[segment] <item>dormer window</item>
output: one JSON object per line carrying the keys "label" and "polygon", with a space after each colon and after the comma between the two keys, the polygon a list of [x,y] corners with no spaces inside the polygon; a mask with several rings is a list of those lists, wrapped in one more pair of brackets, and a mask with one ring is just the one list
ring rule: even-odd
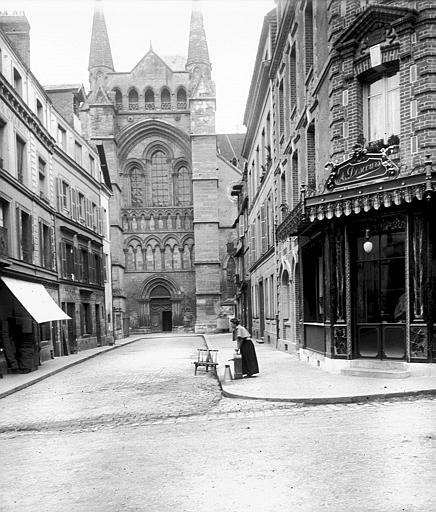
{"label": "dormer window", "polygon": [[139,109],[138,96],[136,89],[131,89],[129,93],[129,98],[128,96],[129,102],[129,110],[137,110]]}
{"label": "dormer window", "polygon": [[43,123],[44,122],[43,113],[43,107],[40,101],[37,98],[36,103],[36,111],[38,119]]}
{"label": "dormer window", "polygon": [[145,95],[145,110],[155,110],[155,99],[153,90],[149,88],[149,89],[146,90]]}
{"label": "dormer window", "polygon": [[164,88],[161,93],[161,109],[164,110],[171,110],[171,98],[169,90],[166,88]]}

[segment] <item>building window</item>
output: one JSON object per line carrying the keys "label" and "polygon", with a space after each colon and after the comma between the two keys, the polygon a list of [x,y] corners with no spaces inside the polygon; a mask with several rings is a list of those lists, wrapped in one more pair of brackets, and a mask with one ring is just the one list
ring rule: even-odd
{"label": "building window", "polygon": [[151,159],[152,179],[152,201],[154,206],[163,206],[169,203],[168,170],[167,157],[163,151],[157,150],[159,151],[154,152]]}
{"label": "building window", "polygon": [[40,256],[40,266],[50,269],[52,268],[52,258],[51,235],[51,228],[44,223],[40,221],[39,224],[39,234]]}
{"label": "building window", "polygon": [[26,145],[24,141],[18,136],[16,136],[16,147],[17,169],[17,179],[23,184],[25,180],[26,162]]}
{"label": "building window", "polygon": [[36,111],[38,119],[43,123],[44,122],[43,111],[43,107],[40,101],[37,98],[36,103]]}
{"label": "building window", "polygon": [[115,89],[115,105],[117,110],[120,111],[123,109],[122,98],[122,94],[120,90],[119,89]]}
{"label": "building window", "polygon": [[80,272],[79,279],[84,282],[89,282],[89,270],[90,270],[88,258],[88,250],[86,249],[81,249],[79,253],[80,268]]}
{"label": "building window", "polygon": [[144,181],[144,177],[141,171],[138,167],[133,167],[130,172],[131,194],[131,202],[132,206],[137,207],[144,206],[144,191],[143,187]]}
{"label": "building window", "polygon": [[145,110],[155,110],[155,100],[154,93],[152,89],[148,88],[145,93]]}
{"label": "building window", "polygon": [[184,88],[180,88],[177,92],[177,108],[183,110],[185,110],[187,107],[187,98],[186,91]]}
{"label": "building window", "polygon": [[79,143],[75,142],[75,161],[80,165],[82,165],[82,147]]}
{"label": "building window", "polygon": [[312,0],[307,0],[305,12],[305,68],[306,74],[309,72],[313,65],[313,13]]}
{"label": "building window", "polygon": [[161,93],[161,109],[164,110],[171,110],[171,98],[169,90],[166,88],[164,88]]}
{"label": "building window", "polygon": [[43,159],[39,157],[38,160],[38,167],[39,185],[39,189],[40,197],[42,198],[46,198],[47,196],[47,190],[46,169],[46,163]]}
{"label": "building window", "polygon": [[0,168],[3,170],[6,164],[5,158],[6,154],[5,149],[5,140],[6,128],[6,124],[0,117]]}
{"label": "building window", "polygon": [[66,151],[66,130],[60,125],[58,125],[57,136],[57,142],[60,147],[65,151]]}
{"label": "building window", "polygon": [[303,254],[303,263],[304,261],[303,274],[304,304],[304,322],[324,322],[324,273],[322,244],[318,239],[317,241],[304,247]]}
{"label": "building window", "polygon": [[0,256],[9,256],[8,243],[8,231],[7,227],[9,224],[8,218],[9,208],[9,203],[6,202],[0,199]]}
{"label": "building window", "polygon": [[178,170],[176,174],[177,178],[176,185],[176,189],[177,193],[176,198],[176,203],[182,205],[192,205],[192,193],[191,174],[186,166],[181,166]]}
{"label": "building window", "polygon": [[81,223],[85,223],[86,215],[85,202],[85,198],[83,194],[79,193],[78,194],[78,199],[79,217],[79,221],[80,219]]}
{"label": "building window", "polygon": [[93,202],[91,207],[92,221],[92,227],[94,231],[97,231],[99,223],[98,220],[98,208],[96,204],[94,203]]}
{"label": "building window", "polygon": [[137,110],[139,109],[138,96],[138,92],[135,90],[137,89],[131,89],[128,96],[129,110]]}
{"label": "building window", "polygon": [[92,334],[92,318],[91,305],[88,303],[81,303],[81,316],[80,314],[81,322],[81,331],[82,335],[88,334]]}
{"label": "building window", "polygon": [[289,84],[290,88],[289,90],[290,94],[289,93],[290,99],[290,111],[292,116],[293,111],[296,106],[297,99],[296,78],[296,50],[294,44],[290,53],[290,62],[289,71],[290,75],[289,80],[290,80]]}
{"label": "building window", "polygon": [[70,188],[69,184],[64,181],[62,181],[60,185],[60,206],[61,210],[68,212],[70,211]]}
{"label": "building window", "polygon": [[92,177],[96,177],[95,173],[96,169],[95,164],[95,160],[90,154],[89,157],[89,171]]}
{"label": "building window", "polygon": [[307,164],[307,181],[308,189],[312,190],[316,190],[316,157],[315,150],[316,152],[315,139],[315,125],[314,120],[309,126],[307,130],[306,144]]}
{"label": "building window", "polygon": [[366,124],[367,140],[370,142],[381,140],[387,141],[391,135],[399,135],[400,131],[400,98],[399,73],[389,76],[385,76],[365,86],[364,91],[366,102],[366,107],[364,110],[364,119]]}
{"label": "building window", "polygon": [[27,213],[19,208],[17,208],[17,231],[18,253],[19,259],[32,264],[33,258],[33,247],[32,224],[32,216]]}
{"label": "building window", "polygon": [[22,78],[19,72],[14,67],[13,76],[13,80],[14,88],[21,97],[22,95]]}
{"label": "building window", "polygon": [[283,135],[284,131],[285,122],[284,115],[284,95],[283,80],[281,80],[279,85],[278,94],[278,106],[279,126],[279,130],[280,136]]}

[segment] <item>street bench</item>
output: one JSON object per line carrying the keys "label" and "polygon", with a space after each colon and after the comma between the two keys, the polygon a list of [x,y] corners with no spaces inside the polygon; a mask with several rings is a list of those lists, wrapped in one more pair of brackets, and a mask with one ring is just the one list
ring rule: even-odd
{"label": "street bench", "polygon": [[198,354],[197,355],[197,361],[194,361],[195,369],[195,375],[197,374],[197,370],[199,366],[205,366],[207,373],[210,367],[216,372],[216,368],[218,364],[217,360],[217,356],[218,350],[204,349],[197,349]]}

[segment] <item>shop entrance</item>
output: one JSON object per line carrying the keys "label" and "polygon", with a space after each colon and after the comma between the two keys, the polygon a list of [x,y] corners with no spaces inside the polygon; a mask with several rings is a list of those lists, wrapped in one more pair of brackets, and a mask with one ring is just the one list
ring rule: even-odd
{"label": "shop entrance", "polygon": [[354,263],[352,295],[354,299],[355,337],[355,355],[359,358],[386,359],[405,359],[406,355],[406,304],[405,297],[406,287],[405,268],[406,264],[405,255],[405,248],[406,238],[404,229],[392,230],[392,223],[386,223],[384,228],[381,226],[357,230],[358,235],[355,239]]}

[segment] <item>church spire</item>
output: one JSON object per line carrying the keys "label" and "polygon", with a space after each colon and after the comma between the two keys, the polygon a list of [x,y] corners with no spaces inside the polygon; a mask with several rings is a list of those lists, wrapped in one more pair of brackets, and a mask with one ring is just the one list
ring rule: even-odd
{"label": "church spire", "polygon": [[110,71],[114,71],[112,56],[111,51],[102,4],[102,0],[96,0],[95,7],[92,30],[88,69],[90,73],[90,75],[99,70],[105,72]]}
{"label": "church spire", "polygon": [[191,72],[194,67],[198,65],[205,66],[210,69],[210,64],[208,48],[206,36],[203,23],[203,18],[199,0],[193,0],[192,11],[191,15],[190,28],[189,42],[188,57],[186,65],[186,69]]}

